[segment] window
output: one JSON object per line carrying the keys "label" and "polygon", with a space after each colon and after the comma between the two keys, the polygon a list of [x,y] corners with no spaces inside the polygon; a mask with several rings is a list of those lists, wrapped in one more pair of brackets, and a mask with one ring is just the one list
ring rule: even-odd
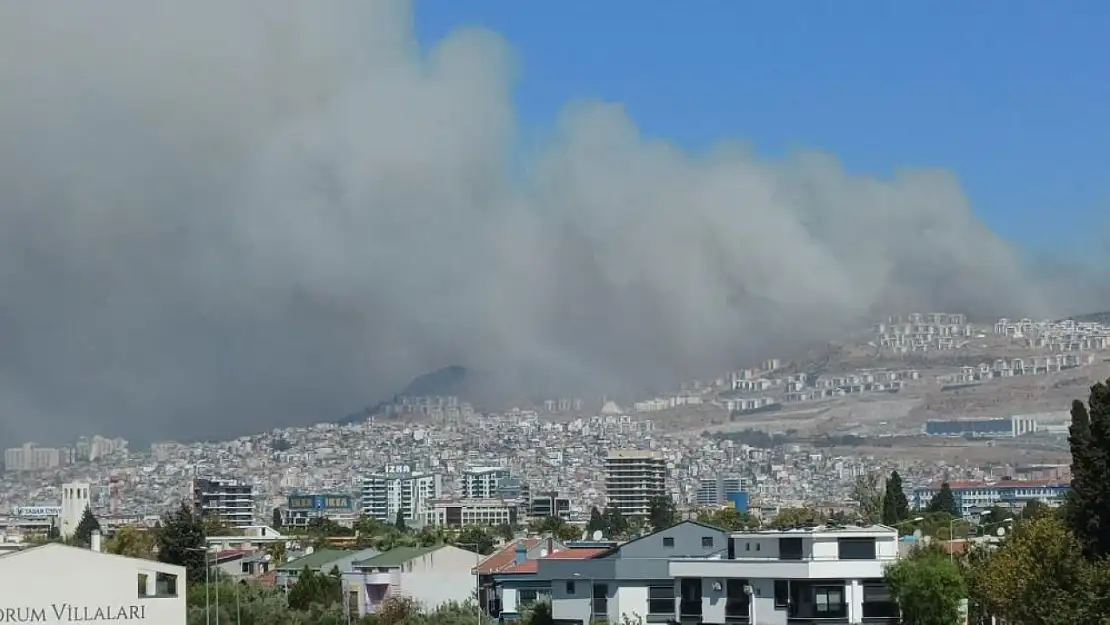
{"label": "window", "polygon": [[749,597],[746,592],[745,588],[748,584],[748,580],[740,579],[727,579],[726,584],[725,617],[743,617],[749,615]]}
{"label": "window", "polygon": [[702,536],[701,541],[702,547],[714,547],[714,538],[711,536]]}
{"label": "window", "polygon": [[779,560],[803,560],[803,542],[801,537],[784,537],[779,539]]}
{"label": "window", "polygon": [[565,590],[567,595],[575,595],[576,591],[575,582],[573,580],[565,582]]}
{"label": "window", "polygon": [[538,592],[534,589],[520,589],[518,592],[518,602],[519,606],[524,607],[530,606],[536,602],[538,597]]}
{"label": "window", "polygon": [[652,586],[648,588],[648,613],[651,615],[673,615],[674,611],[674,586]]}
{"label": "window", "polygon": [[881,583],[868,583],[863,586],[863,597],[862,610],[864,618],[896,618],[900,615],[897,603],[892,598],[887,587]]}
{"label": "window", "polygon": [[607,584],[598,584],[594,583],[592,591],[592,617],[603,617],[607,616],[608,612],[607,600],[608,588]]}
{"label": "window", "polygon": [[840,560],[874,560],[876,555],[876,547],[874,538],[838,538],[838,556]]}
{"label": "window", "polygon": [[250,563],[246,562],[242,562],[244,563],[241,563],[241,572],[245,574],[249,574],[250,572]]}
{"label": "window", "polygon": [[790,584],[788,580],[775,580],[774,585],[774,606],[777,608],[785,608],[789,606],[790,602]]}
{"label": "window", "polygon": [[761,544],[757,542],[755,546],[756,547],[755,551],[760,551],[761,549]]}
{"label": "window", "polygon": [[662,541],[664,547],[673,548],[674,546],[674,537],[663,537]]}
{"label": "window", "polygon": [[837,587],[820,587],[815,590],[815,610],[818,616],[830,616],[841,613],[844,607],[843,602],[843,588]]}
{"label": "window", "polygon": [[749,542],[747,543],[745,543],[745,551],[751,551],[751,543]]}

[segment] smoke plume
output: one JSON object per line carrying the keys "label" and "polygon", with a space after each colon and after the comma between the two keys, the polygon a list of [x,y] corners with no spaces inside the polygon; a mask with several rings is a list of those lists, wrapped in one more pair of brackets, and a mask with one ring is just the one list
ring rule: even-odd
{"label": "smoke plume", "polygon": [[698,155],[642,136],[616,104],[568,105],[550,141],[522,164],[511,91],[515,59],[495,33],[460,29],[430,49],[420,49],[412,29],[413,6],[403,1],[110,1],[0,2],[0,439],[65,439],[92,432],[140,438],[214,436],[337,418],[398,389],[416,374],[455,362],[481,372],[485,397],[632,392],[731,367],[838,333],[888,311],[938,309],[988,316],[1000,313],[1048,314],[1043,290],[1023,278],[1017,253],[975,218],[955,178],[944,171],[905,171],[887,180],[850,175],[829,155],[810,151],[771,163],[730,142]]}

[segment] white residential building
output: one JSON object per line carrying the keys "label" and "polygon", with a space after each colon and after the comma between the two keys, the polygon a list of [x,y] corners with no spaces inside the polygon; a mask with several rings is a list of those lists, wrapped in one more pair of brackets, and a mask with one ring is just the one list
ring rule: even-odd
{"label": "white residential building", "polygon": [[423,514],[424,523],[431,525],[457,527],[473,525],[484,526],[516,525],[522,521],[519,506],[515,503],[497,499],[466,499],[458,501],[444,500],[431,502]]}
{"label": "white residential building", "polygon": [[0,555],[0,610],[0,623],[46,623],[112,621],[154,625],[186,623],[185,568],[148,560],[100,553],[100,534],[94,534],[93,549],[83,549],[55,543]]}
{"label": "white residential building", "polygon": [[677,599],[676,616],[678,620],[721,624],[738,620],[766,625],[785,625],[790,621],[828,620],[851,623],[897,621],[899,611],[883,581],[884,570],[898,558],[898,534],[894,528],[879,525],[868,527],[821,527],[805,529],[733,533],[730,537],[727,552],[718,558],[671,558],[668,571],[675,581]]}
{"label": "white residential building", "polygon": [[475,595],[477,578],[473,574],[482,557],[476,553],[448,544],[428,547],[398,547],[368,559],[354,562],[350,573],[343,573],[343,582],[352,613],[361,616],[377,613],[385,602],[392,598],[409,598],[428,611],[450,602],[464,602]]}
{"label": "white residential building", "polygon": [[492,499],[497,497],[500,486],[510,478],[510,469],[499,467],[473,467],[462,472],[461,497],[465,499]]}
{"label": "white residential building", "polygon": [[399,513],[404,519],[411,521],[422,518],[429,502],[442,497],[442,475],[438,473],[413,472],[409,465],[396,465],[386,467],[386,471],[363,478],[360,499],[361,513],[383,522],[394,522]]}

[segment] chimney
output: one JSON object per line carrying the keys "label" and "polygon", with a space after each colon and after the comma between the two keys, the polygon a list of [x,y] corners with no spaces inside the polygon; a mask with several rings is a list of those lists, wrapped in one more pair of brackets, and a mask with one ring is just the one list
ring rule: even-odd
{"label": "chimney", "polygon": [[91,533],[90,542],[90,547],[92,551],[97,552],[102,552],[102,538],[100,530],[95,530]]}
{"label": "chimney", "polygon": [[527,548],[526,544],[522,541],[517,543],[515,550],[515,556],[514,563],[517,565],[523,564],[527,558]]}

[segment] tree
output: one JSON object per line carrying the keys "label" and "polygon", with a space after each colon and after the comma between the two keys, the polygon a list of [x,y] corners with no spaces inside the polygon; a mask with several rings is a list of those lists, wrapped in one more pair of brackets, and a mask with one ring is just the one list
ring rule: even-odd
{"label": "tree", "polygon": [[404,516],[402,510],[398,509],[395,520],[394,525],[395,529],[402,532],[407,532],[407,527]]}
{"label": "tree", "polygon": [[579,540],[582,538],[582,528],[577,525],[569,523],[564,523],[558,527],[554,533],[555,538],[563,542]]}
{"label": "tree", "polygon": [[927,508],[927,512],[943,512],[949,514],[953,517],[962,517],[960,509],[951,490],[949,482],[943,482],[941,488],[932,498]]}
{"label": "tree", "polygon": [[75,544],[86,548],[90,546],[92,534],[101,530],[99,522],[96,518],[89,506],[86,506],[82,516],[74,532],[73,536]]}
{"label": "tree", "polygon": [[586,531],[591,537],[595,531],[600,531],[604,534],[609,533],[605,519],[602,515],[601,511],[595,506],[590,508],[590,516],[586,526]]}
{"label": "tree", "polygon": [[1071,484],[1065,515],[1069,526],[1082,548],[1084,556],[1090,560],[1102,559],[1110,555],[1110,475],[1110,380],[1091,387],[1087,406],[1080,400],[1073,401],[1071,412],[1072,421],[1069,432],[1069,443],[1072,457]]}
{"label": "tree", "polygon": [[732,531],[741,531],[757,527],[759,521],[746,512],[740,511],[733,507],[724,507],[716,509],[702,511],[697,516],[697,522]]}
{"label": "tree", "polygon": [[177,511],[163,516],[156,534],[156,541],[158,548],[158,561],[186,567],[188,580],[193,583],[201,583],[205,581],[208,558],[206,543],[205,523],[188,504],[183,502]]}
{"label": "tree", "polygon": [[311,569],[306,566],[297,576],[296,581],[288,593],[288,601],[289,607],[295,610],[305,611],[316,605],[325,607],[333,604],[341,599],[341,577],[338,568],[333,568],[329,574],[324,574]]}
{"label": "tree", "polygon": [[894,526],[910,518],[908,502],[904,490],[902,480],[899,474],[895,469],[886,481],[885,492],[882,499],[882,523],[889,526]]}
{"label": "tree", "polygon": [[119,528],[111,538],[106,541],[105,550],[109,553],[136,558],[153,558],[155,538],[151,532],[138,529],[134,526],[128,525]]}
{"label": "tree", "polygon": [[495,541],[492,535],[483,528],[475,525],[463,527],[456,537],[455,545],[476,552],[481,555],[488,555],[493,552],[495,545]]}
{"label": "tree", "polygon": [[656,532],[674,525],[678,522],[678,514],[676,506],[672,498],[668,496],[657,496],[651,498],[649,502],[649,510],[647,520],[647,525],[652,532]]}
{"label": "tree", "polygon": [[[1031,500],[1022,508],[1019,517],[1022,520],[1034,520],[1040,518],[1051,516],[1056,513],[1054,510],[1039,500]],[[1066,508],[1064,511],[1066,516],[1067,511]]]}
{"label": "tree", "polygon": [[859,504],[859,514],[861,518],[869,523],[876,523],[882,518],[883,512],[884,499],[879,487],[879,473],[872,472],[857,477],[852,487],[851,498]]}
{"label": "tree", "polygon": [[771,523],[772,526],[780,528],[794,526],[818,525],[826,519],[817,511],[807,508],[796,507],[792,508],[788,507],[780,509]]}
{"label": "tree", "polygon": [[276,507],[272,511],[272,527],[276,529],[280,529],[283,524],[283,519],[280,508]]}
{"label": "tree", "polygon": [[503,540],[507,542],[513,539],[515,534],[513,526],[508,523],[502,523],[496,527],[496,535]]}
{"label": "tree", "polygon": [[1107,609],[1106,575],[1108,571],[1105,563],[1089,563],[1084,560],[1080,543],[1063,522],[1055,518],[1046,517],[1030,521],[1019,521],[1016,530],[993,552],[978,560],[969,570],[968,577],[971,598],[985,607],[990,614],[1010,622],[1034,625],[1064,623],[1097,623],[1102,621],[1096,617]]}
{"label": "tree", "polygon": [[886,570],[885,580],[893,598],[898,602],[902,613],[902,622],[906,625],[959,625],[962,621],[961,604],[966,595],[965,585],[959,566],[941,550],[936,548],[919,548]]}
{"label": "tree", "polygon": [[550,602],[546,601],[538,601],[532,604],[522,619],[523,625],[553,625],[555,623]]}
{"label": "tree", "polygon": [[604,515],[605,525],[605,533],[607,538],[616,538],[624,535],[629,526],[627,521],[619,509],[615,507],[606,508]]}

